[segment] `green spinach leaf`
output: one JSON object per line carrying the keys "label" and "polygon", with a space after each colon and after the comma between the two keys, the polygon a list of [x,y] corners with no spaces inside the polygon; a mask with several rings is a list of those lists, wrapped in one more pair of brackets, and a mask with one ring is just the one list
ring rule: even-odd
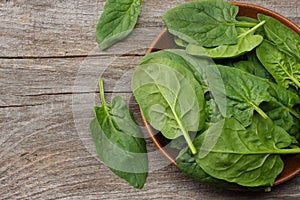
{"label": "green spinach leaf", "polygon": [[236,27],[252,27],[256,25],[255,23],[245,22],[241,22],[236,20],[236,16],[238,12],[238,7],[231,4],[222,0],[206,0],[202,1],[198,1],[185,3],[167,11],[163,16],[163,20],[167,27],[170,33],[189,43],[200,45],[206,47],[212,47],[221,45],[226,44],[234,44],[238,42]]}
{"label": "green spinach leaf", "polygon": [[272,97],[274,99],[269,102],[266,102],[262,104],[261,108],[266,111],[267,115],[273,120],[275,124],[281,127],[291,135],[295,135],[298,139],[299,136],[300,120],[300,114],[294,109],[295,107],[300,105],[300,97],[296,94],[293,92],[286,90],[283,88],[273,83],[269,83],[270,86],[269,93]]}
{"label": "green spinach leaf", "polygon": [[[198,148],[198,152],[195,157],[196,161],[204,171],[215,178],[224,180],[230,182],[236,183],[240,185],[249,187],[268,186],[272,186],[276,178],[281,172],[283,169],[283,162],[280,157],[280,154],[300,153],[300,149],[281,149],[288,147],[292,141],[292,137],[281,128],[275,125],[270,119],[266,120],[259,115],[255,115],[251,126],[247,129],[234,118],[228,118],[223,121],[220,121],[212,125],[208,131],[198,136],[194,141],[195,146]],[[206,137],[213,137],[214,132],[209,130],[214,130],[215,129],[222,129],[222,133],[214,146],[207,149],[204,147],[210,146],[202,144]]]}
{"label": "green spinach leaf", "polygon": [[[215,70],[210,70],[211,66],[207,66],[207,76],[218,77],[223,80],[224,88],[226,89],[219,89],[220,87],[218,85],[210,84],[208,89],[215,91],[216,93],[220,93],[219,96],[225,96],[226,98],[223,103],[225,103],[227,108],[226,113],[222,113],[224,117],[228,117],[233,116],[237,119],[246,127],[251,124],[254,111],[258,113],[264,118],[268,119],[268,115],[259,107],[262,102],[268,102],[273,98],[268,94],[269,84],[265,80],[242,71],[231,67],[223,66],[218,66],[219,72]],[[221,75],[216,75],[217,72]],[[217,104],[220,102],[216,102]]]}
{"label": "green spinach leaf", "polygon": [[247,60],[243,60],[236,62],[233,63],[233,67],[237,68],[241,70],[249,73],[254,75],[258,77],[264,78],[270,81],[271,82],[275,82],[274,78],[272,76],[264,67],[260,62],[257,57],[255,51],[253,52],[248,52],[250,53],[246,54]]}
{"label": "green spinach leaf", "polygon": [[208,184],[220,187],[228,187],[226,188],[232,187],[236,187],[239,185],[231,183],[230,183],[226,181],[212,177],[204,171],[196,161],[189,149],[185,148],[186,149],[182,149],[176,159],[176,163],[179,169],[188,176],[192,178],[197,181]]}
{"label": "green spinach leaf", "polygon": [[[174,54],[171,59],[165,58],[161,59],[157,59],[155,63],[148,63],[144,60],[135,71],[132,80],[132,90],[145,118],[155,129],[160,130],[165,137],[169,139],[173,139],[183,135],[188,145],[193,153],[196,153],[195,148],[189,135],[188,131],[193,131],[195,132],[201,129],[203,125],[205,117],[204,106],[204,96],[202,88],[195,78],[191,71],[181,65],[180,57]],[[156,55],[160,53],[157,51]]]}
{"label": "green spinach leaf", "polygon": [[109,47],[118,41],[123,39],[129,35],[132,31],[137,22],[139,15],[141,11],[141,0],[107,0],[102,14],[97,25],[96,32],[96,38],[100,48],[103,50]]}
{"label": "green spinach leaf", "polygon": [[267,70],[274,78],[276,80],[277,84],[282,86],[285,88],[289,88],[287,87],[292,86],[296,88],[300,88],[300,63],[298,63],[294,57],[287,54],[282,51],[276,46],[274,45],[270,42],[266,40],[256,49],[257,56],[261,62]]}
{"label": "green spinach leaf", "polygon": [[254,35],[255,31],[265,23],[265,21],[262,21],[254,27],[250,29],[240,28],[238,30],[238,40],[236,44],[224,44],[216,47],[210,48],[208,48],[201,46],[193,44],[188,44],[186,48],[187,53],[192,55],[199,56],[205,56],[217,59],[219,59],[237,57],[248,52],[252,50],[259,45],[263,41],[263,37],[260,35]]}
{"label": "green spinach leaf", "polygon": [[167,49],[156,52],[146,55],[142,60],[140,64],[153,63],[162,63],[160,64],[170,63],[168,64],[170,67],[174,67],[180,71],[182,67],[186,69],[184,71],[188,70],[192,72],[197,81],[199,82],[203,89],[204,93],[207,92],[207,86],[206,81],[204,76],[203,78],[204,72],[201,71],[205,68],[201,67],[202,66],[209,65],[213,64],[213,61],[208,59],[198,59],[186,53],[185,50],[179,49]]}
{"label": "green spinach leaf", "polygon": [[272,17],[261,14],[257,14],[260,21],[266,21],[264,28],[265,34],[267,39],[274,43],[277,47],[286,53],[291,55],[292,56],[296,57],[296,61],[297,59],[299,63],[300,61],[300,36],[293,30]]}
{"label": "green spinach leaf", "polygon": [[[278,119],[279,116],[275,117],[274,113],[276,113],[280,110],[290,116],[289,118],[291,121],[295,117],[300,120],[300,115],[292,107],[299,105],[300,98],[292,92],[284,89],[269,81],[234,68],[225,66],[217,66],[220,74],[218,79],[222,78],[225,89],[219,89],[220,87],[213,84],[209,85],[209,89],[219,93],[219,96],[226,96],[225,102],[227,106],[226,114],[222,113],[224,117],[229,117],[233,116],[237,119],[246,127],[251,124],[253,113],[255,111],[260,114],[263,118],[267,119],[270,117],[268,113],[272,115],[271,120]],[[212,76],[217,77],[215,74],[215,70],[209,70],[209,66],[207,66],[207,76]],[[275,106],[271,110],[267,109],[262,109],[262,103]],[[290,128],[286,127],[285,128],[288,132]]]}
{"label": "green spinach leaf", "polygon": [[124,179],[136,188],[142,188],[146,180],[148,172],[148,160],[145,141],[142,137],[142,133],[132,117],[131,111],[129,111],[121,97],[117,96],[112,101],[112,105],[106,103],[104,96],[103,83],[101,78],[100,81],[100,94],[102,101],[102,107],[95,107],[95,112],[96,118],[91,121],[90,128],[95,145],[97,153],[101,161],[103,161],[115,174]]}
{"label": "green spinach leaf", "polygon": [[181,47],[185,48],[188,44],[187,42],[183,40],[178,37],[175,36],[174,39],[175,44],[179,47]]}

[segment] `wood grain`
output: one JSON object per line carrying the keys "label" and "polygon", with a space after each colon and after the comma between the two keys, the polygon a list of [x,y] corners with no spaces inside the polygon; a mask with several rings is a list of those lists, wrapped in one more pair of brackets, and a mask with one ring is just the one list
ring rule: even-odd
{"label": "wood grain", "polygon": [[[98,18],[102,12],[104,1],[88,0],[68,1],[64,0],[42,1],[8,0],[10,1],[2,0],[0,3],[0,15],[1,21],[0,25],[1,57],[37,57],[87,55],[95,48],[96,44],[94,33]],[[106,54],[117,53],[124,48],[135,50],[135,53],[141,53],[140,49],[147,48],[155,37],[163,27],[161,17],[166,10],[183,2],[187,2],[187,0],[170,0],[162,2],[159,0],[143,1],[142,12],[135,30],[127,39],[111,48],[100,54]],[[296,23],[300,24],[298,0],[287,0],[283,1],[273,0],[241,0],[245,2],[258,4],[276,11],[295,21]]]}
{"label": "wood grain", "polygon": [[[284,184],[277,187],[270,193],[235,192],[212,187],[198,183],[186,177],[174,167],[156,150],[151,141],[147,138],[147,147],[149,151],[150,171],[145,187],[141,190],[133,189],[124,181],[113,174],[96,158],[92,141],[89,134],[88,123],[93,117],[92,106],[99,103],[97,82],[100,75],[104,77],[107,99],[120,94],[125,99],[142,129],[138,108],[130,90],[130,79],[134,69],[155,37],[164,27],[161,17],[166,10],[188,0],[146,0],[142,2],[143,10],[135,30],[128,38],[104,52],[99,51],[95,39],[95,28],[98,18],[102,12],[104,1],[94,0],[56,0],[50,1],[0,0],[0,159],[0,199],[155,199],[299,199],[300,193],[298,186],[300,182],[299,176]],[[254,3],[276,11],[300,25],[300,6],[298,0],[241,0],[250,3]]]}

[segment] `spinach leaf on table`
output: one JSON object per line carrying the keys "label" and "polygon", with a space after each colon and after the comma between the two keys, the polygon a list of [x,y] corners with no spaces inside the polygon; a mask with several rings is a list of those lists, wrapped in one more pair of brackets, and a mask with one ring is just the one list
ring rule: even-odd
{"label": "spinach leaf on table", "polygon": [[266,38],[276,45],[279,49],[290,55],[295,57],[298,62],[300,62],[300,36],[293,30],[280,22],[276,19],[262,14],[258,14],[258,17],[260,21],[266,21],[264,28]]}
{"label": "spinach leaf on table", "polygon": [[[292,137],[281,128],[277,126],[269,119],[265,120],[260,116],[256,114],[253,119],[252,125],[247,129],[238,121],[234,118],[227,118],[212,125],[207,131],[195,138],[194,143],[197,148],[198,152],[195,156],[196,161],[204,171],[213,177],[244,186],[250,187],[265,186],[272,186],[276,178],[281,172],[283,169],[283,162],[280,157],[281,154],[299,153],[300,149],[282,149],[289,146],[292,141]],[[221,129],[222,133],[218,139],[217,143],[209,149],[205,149],[209,145],[202,145],[206,137],[212,137],[213,132],[209,129]]]}
{"label": "spinach leaf on table", "polygon": [[[155,129],[160,130],[165,137],[169,139],[174,139],[182,135],[183,135],[191,151],[195,154],[196,152],[188,132],[193,131],[195,132],[201,129],[203,125],[205,117],[204,106],[204,96],[203,91],[199,83],[198,83],[189,69],[182,67],[180,58],[174,54],[171,59],[166,58],[158,59],[154,63],[143,61],[141,63],[135,71],[132,80],[132,90],[145,118]],[[155,55],[159,54],[158,51]]]}
{"label": "spinach leaf on table", "polygon": [[276,80],[277,84],[282,86],[285,88],[289,88],[287,87],[292,86],[299,90],[300,86],[300,63],[298,63],[294,57],[287,54],[282,51],[276,46],[270,42],[266,40],[256,49],[257,56],[261,62],[267,70],[274,78]]}
{"label": "spinach leaf on table", "polygon": [[111,171],[131,184],[134,188],[142,188],[146,180],[148,173],[148,160],[145,141],[142,137],[142,134],[139,128],[135,122],[130,111],[126,106],[125,102],[118,96],[113,99],[111,105],[106,103],[104,95],[103,83],[101,78],[100,83],[100,94],[102,102],[102,107],[94,107],[96,118],[91,121],[90,125],[90,129],[96,148],[97,154],[101,161],[110,168]]}
{"label": "spinach leaf on table", "polygon": [[221,45],[226,44],[233,44],[237,43],[238,39],[236,27],[252,27],[256,25],[255,23],[245,22],[241,22],[235,19],[238,12],[239,8],[231,3],[220,0],[205,0],[203,1],[198,1],[185,3],[178,6],[167,11],[163,16],[163,20],[167,27],[169,32],[174,35],[187,42],[206,47],[212,47]]}
{"label": "spinach leaf on table", "polygon": [[132,31],[137,22],[139,15],[141,11],[141,0],[107,0],[102,14],[97,25],[96,32],[96,38],[100,48],[103,50],[109,47],[118,41],[123,39],[129,35]]}
{"label": "spinach leaf on table", "polygon": [[254,27],[250,29],[243,28],[239,28],[237,29],[238,33],[237,39],[238,37],[238,39],[236,44],[225,44],[215,47],[207,48],[200,45],[190,44],[187,45],[186,49],[187,53],[192,55],[199,56],[205,56],[217,59],[230,58],[237,57],[248,52],[252,50],[259,45],[263,41],[263,37],[260,35],[254,34],[257,29],[262,26],[265,22],[266,21],[262,21]]}

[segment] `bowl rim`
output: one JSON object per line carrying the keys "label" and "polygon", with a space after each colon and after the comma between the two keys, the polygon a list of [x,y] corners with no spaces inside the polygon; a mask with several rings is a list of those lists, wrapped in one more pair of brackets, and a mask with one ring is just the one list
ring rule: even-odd
{"label": "bowl rim", "polygon": [[[273,17],[292,29],[300,35],[300,27],[299,27],[293,22],[289,19],[278,13],[267,8],[263,7],[259,5],[241,2],[230,2],[238,7],[242,7],[248,9],[253,9],[257,10],[258,13],[262,13],[269,16]],[[141,114],[142,120],[152,141],[160,152],[176,167],[178,167],[175,160],[170,154],[170,153],[165,150],[164,147],[157,138],[152,127],[148,122],[147,122],[141,110]],[[158,35],[153,41],[148,49],[147,48],[146,54],[149,54],[157,49],[155,48],[160,40],[161,40],[161,38],[167,34],[169,34],[167,28],[165,27]],[[274,186],[276,186],[285,182],[291,179],[300,173],[300,166],[299,168],[286,176],[278,178],[280,175],[277,177],[273,185]]]}

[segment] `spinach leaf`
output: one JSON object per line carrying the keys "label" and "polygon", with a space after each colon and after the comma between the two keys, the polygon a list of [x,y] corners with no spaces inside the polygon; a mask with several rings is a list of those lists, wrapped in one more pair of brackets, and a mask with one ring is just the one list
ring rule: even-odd
{"label": "spinach leaf", "polygon": [[167,50],[163,50],[146,55],[142,60],[140,64],[153,63],[159,63],[163,64],[165,63],[169,63],[168,65],[172,67],[172,66],[177,68],[179,71],[181,68],[185,68],[185,70],[188,70],[192,72],[195,78],[200,84],[201,85],[204,92],[204,93],[207,92],[207,85],[205,81],[206,81],[204,76],[203,78],[204,73],[202,71],[204,68],[200,66],[204,66],[209,64],[213,64],[213,61],[208,59],[198,59],[194,57],[187,54],[184,50],[178,49],[165,49]]}
{"label": "spinach leaf", "polygon": [[136,188],[143,188],[148,172],[148,160],[145,141],[142,137],[142,133],[135,122],[130,111],[129,111],[121,97],[117,96],[112,101],[112,105],[106,103],[104,95],[103,84],[102,78],[100,81],[100,94],[102,101],[102,107],[94,107],[96,118],[91,121],[90,128],[95,145],[97,153],[101,161],[103,161],[115,174],[124,179]]}
{"label": "spinach leaf", "polygon": [[[251,124],[253,113],[255,111],[260,114],[263,118],[267,119],[270,117],[267,113],[272,114],[272,120],[279,119],[272,112],[284,111],[291,121],[295,117],[300,120],[300,116],[293,108],[294,106],[299,105],[300,100],[298,96],[290,91],[285,90],[277,85],[259,77],[247,73],[235,68],[223,66],[217,66],[220,74],[218,79],[222,78],[225,89],[219,89],[220,87],[213,84],[209,85],[209,89],[215,91],[215,93],[220,93],[219,96],[226,96],[225,102],[227,106],[226,114],[222,113],[224,117],[234,117],[238,120],[246,127]],[[210,66],[207,66],[207,76],[212,76],[217,77],[215,70],[209,70]],[[261,104],[270,103],[267,105],[273,105],[273,109],[270,110],[266,109],[262,109]],[[285,127],[288,132],[289,128]]]}
{"label": "spinach leaf", "polygon": [[141,0],[107,0],[102,14],[97,25],[96,32],[96,38],[100,48],[103,50],[109,47],[118,41],[123,39],[129,35],[132,31],[137,22],[139,15],[141,11]]}
{"label": "spinach leaf", "polygon": [[[251,126],[247,129],[234,118],[228,118],[223,121],[220,121],[212,125],[209,130],[197,137],[194,141],[195,146],[197,147],[198,152],[195,157],[196,161],[204,171],[215,178],[224,180],[230,182],[236,183],[240,185],[249,187],[268,186],[272,186],[276,178],[281,172],[283,169],[283,162],[280,157],[280,154],[300,153],[300,149],[281,149],[289,146],[293,139],[281,128],[275,125],[270,119],[266,120],[259,115],[255,115]],[[206,137],[213,137],[214,131],[216,129],[221,129],[222,133],[218,139],[216,144],[208,149],[204,148],[209,146],[209,144],[205,145],[203,142]]]}
{"label": "spinach leaf", "polygon": [[[260,22],[259,20],[249,17],[243,16],[238,16],[235,18],[239,21],[244,22],[248,22],[252,23],[257,24]],[[264,28],[263,27],[259,27],[256,31],[256,33],[264,37],[265,37],[264,30]],[[264,20],[260,20],[262,21]]]}
{"label": "spinach leaf", "polygon": [[196,161],[189,149],[185,148],[186,149],[182,149],[176,159],[176,163],[179,169],[188,176],[192,178],[197,181],[208,184],[220,187],[236,187],[239,185],[231,183],[230,183],[226,181],[212,177],[204,171]]}
{"label": "spinach leaf", "polygon": [[247,22],[254,23],[258,24],[260,22],[258,20],[250,17],[244,16],[237,16],[236,19],[241,22]]}
{"label": "spinach leaf", "polygon": [[284,88],[288,88],[289,86],[293,86],[298,89],[300,86],[300,63],[298,63],[294,57],[287,54],[279,50],[279,48],[270,42],[266,40],[256,49],[257,56],[261,62],[267,70],[274,78],[276,80],[277,84],[283,86]]}
{"label": "spinach leaf", "polygon": [[[195,132],[201,129],[203,125],[205,117],[204,106],[204,96],[203,91],[191,71],[181,65],[180,57],[174,54],[171,59],[166,58],[158,59],[154,63],[143,61],[135,71],[132,80],[132,90],[145,118],[155,129],[160,130],[165,137],[169,139],[173,139],[183,135],[193,154],[196,153],[195,148],[189,135],[188,131],[193,131]],[[160,55],[158,51],[155,55]]]}
{"label": "spinach leaf", "polygon": [[168,143],[168,146],[173,149],[179,151],[187,147],[187,145],[186,141],[183,136],[181,136],[172,140]]}
{"label": "spinach leaf", "polygon": [[260,35],[254,35],[255,31],[265,23],[265,21],[262,21],[254,27],[250,29],[240,28],[238,30],[239,34],[238,35],[238,40],[236,44],[224,44],[216,47],[210,48],[205,48],[205,47],[193,44],[188,44],[186,48],[187,53],[192,55],[199,56],[205,56],[217,59],[228,58],[237,57],[243,54],[252,50],[259,45],[263,41],[263,37]]}
{"label": "spinach leaf", "polygon": [[[168,52],[175,54],[185,60],[189,64],[187,67],[193,74],[196,79],[200,84],[205,94],[209,98],[206,100],[213,99],[208,105],[206,101],[205,109],[210,112],[208,117],[206,117],[206,122],[210,122],[212,120],[218,120],[220,116],[220,111],[223,116],[226,116],[226,99],[222,92],[221,94],[219,91],[225,91],[224,84],[217,66],[215,66],[213,61],[209,58],[202,58],[200,59],[195,57],[188,54],[183,50],[173,49],[169,49]],[[210,76],[207,76],[208,72],[206,71],[211,71]],[[213,85],[213,87],[209,88],[210,85]]]}
{"label": "spinach leaf", "polygon": [[299,137],[300,119],[300,114],[294,109],[295,107],[300,105],[300,97],[296,94],[293,92],[286,90],[283,88],[273,83],[269,83],[270,87],[269,92],[273,99],[269,102],[264,102],[266,103],[262,104],[261,108],[266,111],[267,115],[273,120],[275,124],[281,127],[290,134],[296,136],[297,138]]}
{"label": "spinach leaf", "polygon": [[175,36],[174,39],[175,44],[179,47],[184,47],[184,48],[189,44],[187,42],[183,40],[178,37]]}
{"label": "spinach leaf", "polygon": [[264,78],[270,81],[271,82],[275,82],[274,78],[272,76],[264,67],[260,62],[257,57],[255,52],[248,52],[250,53],[246,54],[247,58],[247,60],[243,60],[236,62],[233,63],[233,67],[237,68],[241,70],[249,73],[254,75],[258,77]]}
{"label": "spinach leaf", "polygon": [[203,1],[198,1],[185,3],[167,11],[163,16],[163,20],[167,27],[169,32],[174,35],[187,42],[206,47],[212,47],[221,45],[226,44],[234,44],[238,42],[236,27],[252,27],[256,25],[255,23],[244,22],[240,22],[235,19],[238,12],[238,7],[231,4],[222,0],[205,0]]}
{"label": "spinach leaf", "polygon": [[[223,80],[224,88],[226,89],[219,89],[220,87],[218,85],[210,84],[208,89],[215,91],[215,93],[220,93],[219,96],[225,96],[226,98],[223,103],[225,103],[227,107],[226,114],[222,113],[224,117],[228,117],[232,116],[239,120],[242,124],[246,127],[251,124],[254,111],[258,113],[264,118],[268,119],[268,115],[259,107],[262,102],[269,102],[272,98],[268,93],[269,88],[269,84],[265,80],[242,71],[231,67],[223,66],[218,66],[219,73],[214,70],[210,70],[211,66],[207,66],[207,76],[218,77]],[[220,102],[215,102],[218,104]],[[215,73],[221,74],[219,75]]]}
{"label": "spinach leaf", "polygon": [[[212,96],[210,99],[206,100],[205,105],[205,106],[207,117],[205,122],[210,123],[208,124],[212,123],[216,123],[215,122],[220,120],[223,119],[223,116],[222,116],[220,111],[214,98]],[[206,130],[205,128],[204,130]]]}
{"label": "spinach leaf", "polygon": [[258,14],[258,19],[261,21],[266,21],[264,28],[265,34],[267,39],[274,43],[277,47],[278,48],[295,57],[298,62],[300,62],[300,36],[293,30],[272,17],[261,14]]}

